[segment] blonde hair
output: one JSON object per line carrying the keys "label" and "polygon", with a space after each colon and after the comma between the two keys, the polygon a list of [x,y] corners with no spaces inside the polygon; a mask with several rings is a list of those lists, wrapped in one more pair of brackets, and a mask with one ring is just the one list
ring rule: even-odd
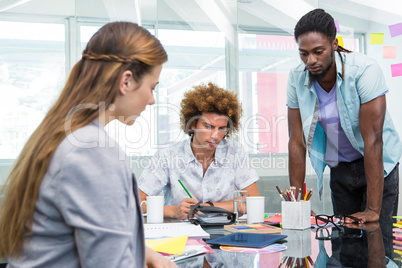
{"label": "blonde hair", "polygon": [[[105,107],[109,107],[114,101],[118,92],[120,79],[124,71],[129,70],[133,73],[134,79],[138,82],[155,67],[167,61],[167,55],[159,40],[152,35],[145,29],[133,23],[127,22],[114,22],[105,25],[92,37],[84,51],[82,57],[72,69],[65,86],[58,99],[29,139],[22,150],[13,167],[7,180],[8,184],[5,193],[0,212],[0,257],[17,256],[21,253],[23,247],[24,235],[31,232],[35,206],[40,186],[55,150],[67,135],[79,128],[84,126],[99,117],[100,103],[104,103]],[[69,125],[65,127],[66,116],[78,105],[91,103],[97,108],[91,109],[76,109]]]}

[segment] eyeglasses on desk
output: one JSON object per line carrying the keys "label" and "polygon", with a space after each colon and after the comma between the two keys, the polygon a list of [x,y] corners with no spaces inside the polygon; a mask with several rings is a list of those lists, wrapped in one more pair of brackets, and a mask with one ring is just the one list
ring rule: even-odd
{"label": "eyeglasses on desk", "polygon": [[[331,240],[339,237],[346,238],[361,238],[363,235],[363,226],[361,221],[357,218],[353,216],[347,215],[328,215],[323,214],[315,216],[316,223],[318,227],[315,238],[319,240]],[[359,229],[349,228],[345,227],[346,219],[349,218],[356,222],[358,222],[360,227]],[[333,226],[337,228],[338,232],[334,232],[333,228],[329,229],[328,227],[332,227]]]}

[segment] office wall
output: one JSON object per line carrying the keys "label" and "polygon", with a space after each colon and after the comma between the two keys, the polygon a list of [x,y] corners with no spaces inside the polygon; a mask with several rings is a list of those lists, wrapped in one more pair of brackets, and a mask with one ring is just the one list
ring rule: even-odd
{"label": "office wall", "polygon": [[[371,1],[349,0],[336,4],[328,0],[293,1],[289,6],[286,1],[242,0],[141,0],[137,1],[121,0],[66,0],[56,4],[50,0],[16,1],[14,5],[0,6],[0,93],[0,182],[4,180],[7,170],[20,151],[26,140],[38,124],[59,93],[72,66],[79,59],[81,52],[91,35],[107,21],[128,20],[140,23],[160,38],[169,54],[169,60],[163,70],[157,95],[158,104],[148,109],[133,127],[126,128],[117,124],[109,126],[108,132],[117,139],[131,158],[147,158],[160,148],[165,147],[185,138],[179,127],[179,103],[185,91],[195,84],[211,81],[237,92],[244,108],[243,127],[236,139],[243,143],[252,160],[265,164],[255,166],[261,178],[259,185],[267,199],[267,207],[277,210],[279,202],[273,187],[277,184],[284,188],[288,186],[286,101],[285,86],[289,70],[300,62],[296,45],[292,36],[295,23],[306,12],[317,7],[325,8],[339,23],[341,29],[338,33],[353,50],[363,52],[374,58],[380,63],[390,89],[387,98],[388,109],[399,133],[402,133],[401,108],[401,77],[391,77],[390,64],[402,62],[402,36],[390,37],[388,25],[400,23],[402,8],[398,0],[385,1],[379,6]],[[330,212],[330,206],[327,169],[325,175],[325,198],[322,202],[315,196],[313,207],[318,212]],[[382,59],[383,46],[397,46],[397,59]],[[384,33],[384,45],[370,45],[370,33]],[[315,173],[307,160],[307,182],[316,189]],[[137,175],[142,169],[133,166]]]}

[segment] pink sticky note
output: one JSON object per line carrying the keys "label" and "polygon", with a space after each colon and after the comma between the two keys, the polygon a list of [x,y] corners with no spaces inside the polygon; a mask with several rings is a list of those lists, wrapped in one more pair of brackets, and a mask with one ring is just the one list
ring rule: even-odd
{"label": "pink sticky note", "polygon": [[392,77],[402,76],[402,63],[398,64],[391,64],[391,71]]}
{"label": "pink sticky note", "polygon": [[340,31],[339,24],[338,20],[334,20],[335,26],[336,28],[336,32],[339,32]]}
{"label": "pink sticky note", "polygon": [[397,23],[399,24],[390,25],[389,28],[391,36],[392,37],[396,37],[394,36],[401,35],[402,33],[402,23]]}
{"label": "pink sticky note", "polygon": [[386,59],[393,59],[397,58],[397,47],[395,46],[384,46],[383,49],[383,58]]}

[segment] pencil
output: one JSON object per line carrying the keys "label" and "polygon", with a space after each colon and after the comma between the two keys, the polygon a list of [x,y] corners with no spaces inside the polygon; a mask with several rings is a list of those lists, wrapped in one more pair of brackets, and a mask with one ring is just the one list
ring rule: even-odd
{"label": "pencil", "polygon": [[307,197],[307,201],[310,200],[311,197],[313,193],[312,188],[309,192],[309,193]]}
{"label": "pencil", "polygon": [[277,185],[276,188],[279,194],[283,194],[279,187]]}
{"label": "pencil", "polygon": [[180,178],[178,181],[186,192],[191,199],[192,197],[191,195],[186,188],[180,180]]}
{"label": "pencil", "polygon": [[305,192],[304,196],[303,201],[306,201],[307,195],[309,193]]}

